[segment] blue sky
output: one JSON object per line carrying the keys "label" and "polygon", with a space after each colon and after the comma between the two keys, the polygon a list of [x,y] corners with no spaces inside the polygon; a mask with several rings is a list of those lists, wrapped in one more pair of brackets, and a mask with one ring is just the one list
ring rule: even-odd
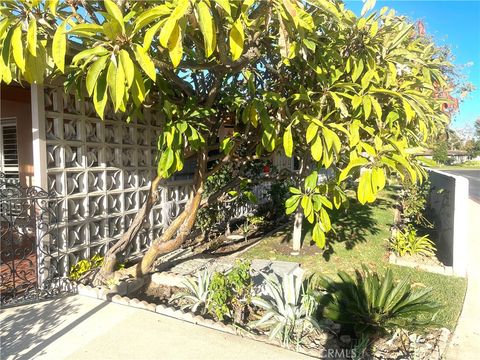
{"label": "blue sky", "polygon": [[[461,66],[467,65],[462,71],[470,82],[475,86],[476,90],[469,95],[460,105],[459,111],[453,120],[452,127],[459,129],[473,124],[476,118],[480,116],[480,0],[463,1],[459,0],[420,0],[416,1],[406,0],[378,0],[374,10],[378,10],[385,6],[395,9],[398,14],[407,16],[414,20],[422,20],[426,26],[426,31],[433,36],[438,45],[449,45],[455,58],[454,63]],[[363,4],[360,0],[345,0],[346,7],[359,14]]]}

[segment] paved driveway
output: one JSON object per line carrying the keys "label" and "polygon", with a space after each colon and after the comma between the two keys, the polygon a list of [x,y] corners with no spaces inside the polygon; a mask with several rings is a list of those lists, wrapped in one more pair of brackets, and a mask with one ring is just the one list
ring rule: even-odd
{"label": "paved driveway", "polygon": [[480,202],[480,170],[467,170],[461,169],[463,170],[442,170],[445,172],[465,177],[469,180],[469,194],[470,198],[477,202]]}

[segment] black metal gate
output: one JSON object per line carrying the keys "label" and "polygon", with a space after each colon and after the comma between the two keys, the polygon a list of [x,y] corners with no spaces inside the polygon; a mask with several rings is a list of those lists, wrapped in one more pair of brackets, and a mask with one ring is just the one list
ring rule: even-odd
{"label": "black metal gate", "polygon": [[23,187],[17,181],[13,181],[0,172],[0,233],[1,237],[0,248],[0,301],[2,306],[35,301],[71,291],[73,286],[59,269],[59,259],[62,258],[61,250],[58,244],[58,230],[55,211],[57,200],[41,188],[37,187]]}

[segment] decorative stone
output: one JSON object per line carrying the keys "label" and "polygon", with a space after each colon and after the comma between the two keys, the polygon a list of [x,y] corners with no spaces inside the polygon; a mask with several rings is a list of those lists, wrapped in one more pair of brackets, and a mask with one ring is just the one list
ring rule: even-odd
{"label": "decorative stone", "polygon": [[121,301],[122,298],[123,297],[118,294],[117,294],[113,296],[111,300],[112,302],[117,303],[120,301]]}
{"label": "decorative stone", "polygon": [[345,344],[350,344],[351,342],[352,341],[350,336],[348,335],[343,335],[339,337],[340,341]]}
{"label": "decorative stone", "polygon": [[156,305],[152,303],[148,303],[147,307],[146,305],[146,310],[148,310],[154,312],[156,311]]}

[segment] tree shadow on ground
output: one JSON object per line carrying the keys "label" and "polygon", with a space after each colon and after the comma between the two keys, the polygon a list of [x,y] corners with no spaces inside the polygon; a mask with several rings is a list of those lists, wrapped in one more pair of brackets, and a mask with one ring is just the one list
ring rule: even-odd
{"label": "tree shadow on ground", "polygon": [[80,305],[76,303],[75,297],[67,296],[48,301],[29,305],[24,305],[5,309],[4,307],[0,313],[1,331],[1,357],[11,359],[30,359],[42,354],[45,348],[81,322],[102,308],[106,302],[100,305],[72,321],[69,315],[77,314],[80,310]]}
{"label": "tree shadow on ground", "polygon": [[378,222],[375,218],[373,211],[374,206],[383,206],[387,201],[381,200],[374,205],[362,205],[357,202],[352,202],[349,208],[345,209],[334,210],[330,213],[332,225],[332,231],[327,236],[327,245],[322,255],[327,262],[335,251],[335,247],[341,244],[348,250],[352,250],[357,244],[366,242],[370,236],[378,234],[380,230],[378,226]]}

